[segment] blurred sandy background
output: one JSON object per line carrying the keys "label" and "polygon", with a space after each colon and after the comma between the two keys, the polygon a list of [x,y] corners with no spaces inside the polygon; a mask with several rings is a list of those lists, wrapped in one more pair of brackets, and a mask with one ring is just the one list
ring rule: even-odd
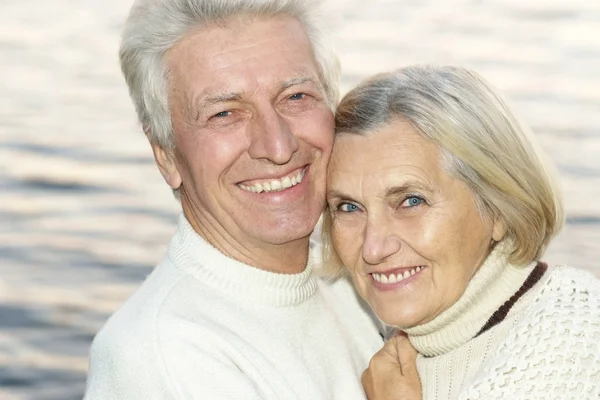
{"label": "blurred sandy background", "polygon": [[[113,310],[132,292],[160,259],[174,229],[178,207],[152,162],[150,148],[139,128],[118,67],[116,55],[121,27],[131,1],[127,0],[1,0],[0,13],[0,399],[70,400],[82,398],[85,383],[88,349],[93,336]],[[369,74],[415,62],[457,63],[478,69],[510,98],[524,120],[532,125],[542,144],[558,166],[565,192],[569,224],[544,258],[552,263],[566,263],[590,269],[600,277],[600,52],[600,1],[442,0],[420,2],[405,0],[336,0],[327,6],[344,69],[343,92]]]}

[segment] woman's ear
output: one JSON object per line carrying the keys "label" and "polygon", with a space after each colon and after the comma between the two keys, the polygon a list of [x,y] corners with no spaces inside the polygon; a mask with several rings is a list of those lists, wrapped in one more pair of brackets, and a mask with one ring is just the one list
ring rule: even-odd
{"label": "woman's ear", "polygon": [[497,216],[494,216],[492,234],[492,238],[495,242],[499,242],[505,237],[507,229],[506,225],[504,221],[501,217]]}

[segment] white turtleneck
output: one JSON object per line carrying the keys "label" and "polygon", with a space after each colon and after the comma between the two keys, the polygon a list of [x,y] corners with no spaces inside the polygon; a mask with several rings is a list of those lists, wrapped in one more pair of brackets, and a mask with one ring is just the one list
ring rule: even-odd
{"label": "white turtleneck", "polygon": [[412,344],[419,353],[426,357],[439,356],[460,347],[475,337],[493,313],[519,289],[534,268],[536,263],[523,267],[510,265],[507,261],[506,247],[505,243],[498,243],[490,253],[480,268],[470,281],[463,294],[456,303],[428,323],[405,330],[409,337]]}
{"label": "white turtleneck", "polygon": [[[600,349],[596,343],[600,343],[600,282],[587,272],[565,267],[550,268],[539,281],[516,302],[504,320],[482,334],[478,333],[495,311],[519,290],[537,263],[524,266],[508,264],[507,243],[500,243],[490,254],[470,282],[461,298],[452,306],[428,323],[405,330],[411,342],[418,352],[417,367],[421,378],[424,400],[481,399],[544,399],[555,398],[600,399]],[[544,357],[555,357],[556,361],[547,364]],[[581,319],[591,319],[585,326],[580,324]]]}
{"label": "white turtleneck", "polygon": [[86,400],[137,399],[250,399],[364,399],[360,377],[370,358],[383,345],[376,324],[360,303],[348,280],[327,283],[315,277],[311,260],[303,273],[290,275],[268,272],[243,264],[225,256],[196,234],[183,215],[166,257],[151,274],[141,287],[107,323],[95,339],[92,347]]}

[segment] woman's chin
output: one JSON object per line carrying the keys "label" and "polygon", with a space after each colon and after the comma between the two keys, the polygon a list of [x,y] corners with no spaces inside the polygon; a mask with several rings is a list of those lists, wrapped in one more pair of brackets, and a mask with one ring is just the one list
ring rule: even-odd
{"label": "woman's chin", "polygon": [[421,321],[427,320],[426,316],[416,310],[413,312],[405,312],[408,310],[395,310],[380,310],[382,311],[374,310],[374,311],[381,321],[383,321],[386,325],[391,326],[397,327],[403,329],[408,329],[423,323]]}

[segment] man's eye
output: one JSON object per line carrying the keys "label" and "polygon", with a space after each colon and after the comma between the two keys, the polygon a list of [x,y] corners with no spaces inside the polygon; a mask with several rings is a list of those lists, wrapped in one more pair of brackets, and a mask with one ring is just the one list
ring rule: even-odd
{"label": "man's eye", "polygon": [[231,111],[223,111],[218,113],[212,116],[215,118],[223,118],[228,116],[231,115]]}
{"label": "man's eye", "polygon": [[420,205],[424,203],[425,201],[424,199],[418,196],[412,196],[408,197],[403,201],[402,206],[407,208],[411,207],[415,207]]}
{"label": "man's eye", "polygon": [[288,98],[291,100],[300,100],[304,99],[307,95],[304,93],[297,93],[292,95]]}
{"label": "man's eye", "polygon": [[354,204],[350,203],[342,203],[338,205],[337,210],[343,212],[354,212],[359,210],[358,206]]}

